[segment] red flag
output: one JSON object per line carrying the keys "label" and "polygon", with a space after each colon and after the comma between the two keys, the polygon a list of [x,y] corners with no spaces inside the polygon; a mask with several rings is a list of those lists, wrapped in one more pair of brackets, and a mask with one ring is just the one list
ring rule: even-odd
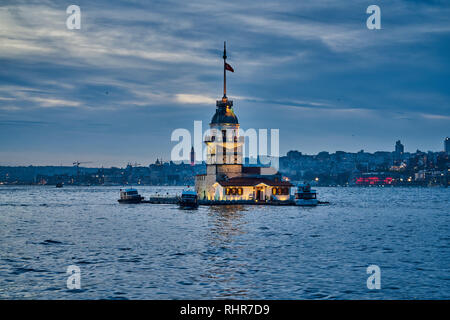
{"label": "red flag", "polygon": [[225,62],[225,69],[229,71],[234,72],[234,70],[229,64]]}

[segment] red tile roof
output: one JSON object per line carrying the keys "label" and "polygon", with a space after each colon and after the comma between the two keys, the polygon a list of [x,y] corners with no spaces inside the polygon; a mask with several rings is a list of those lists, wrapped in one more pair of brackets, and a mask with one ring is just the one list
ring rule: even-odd
{"label": "red tile roof", "polygon": [[231,178],[227,180],[219,181],[218,181],[220,185],[225,187],[232,186],[255,186],[261,183],[263,183],[270,186],[276,186],[291,187],[293,186],[290,182],[286,181],[282,181],[269,179],[265,178],[240,177],[234,177],[236,178]]}

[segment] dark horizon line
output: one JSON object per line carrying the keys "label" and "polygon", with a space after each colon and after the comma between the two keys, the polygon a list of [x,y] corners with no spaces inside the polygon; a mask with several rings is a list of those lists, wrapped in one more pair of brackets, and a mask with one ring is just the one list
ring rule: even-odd
{"label": "dark horizon line", "polygon": [[[356,154],[362,151],[365,153],[374,155],[374,154],[379,152],[386,153],[395,153],[395,151],[385,151],[365,152],[363,149],[357,152],[351,152],[339,150],[331,153],[327,151],[321,151],[316,154],[307,154],[302,152],[298,150],[290,150],[284,155],[278,157],[278,158],[287,157],[287,153],[294,151],[300,152],[302,156],[316,156],[323,152],[327,152],[330,156],[331,155],[341,152],[349,154]],[[69,168],[73,168],[77,167],[73,165],[57,165],[53,164],[41,165],[28,164],[14,165],[6,165],[0,164],[0,167],[50,167]],[[79,166],[79,168],[96,169],[102,169],[118,168],[120,169],[125,168],[129,165],[135,168],[134,164],[129,162],[124,166],[112,166],[108,167],[98,166],[89,167],[85,166]],[[148,167],[151,165],[156,164],[156,161],[160,161],[164,164],[165,163],[170,163],[172,162],[177,165],[184,164],[189,165],[191,160],[187,159],[183,160],[179,163],[176,163],[170,160],[166,161],[162,161],[157,156],[157,160],[145,166],[141,165],[136,167]],[[431,152],[434,153],[445,153],[445,150],[435,151],[427,150],[429,151],[422,151],[418,149],[414,152],[408,152],[406,151],[402,154],[414,154],[418,152],[427,153]],[[194,165],[201,165],[205,163],[205,161],[200,162],[196,161]],[[245,157],[247,160],[256,158]],[[269,158],[276,158],[271,156],[266,156]],[[242,165],[245,165],[246,160]]]}

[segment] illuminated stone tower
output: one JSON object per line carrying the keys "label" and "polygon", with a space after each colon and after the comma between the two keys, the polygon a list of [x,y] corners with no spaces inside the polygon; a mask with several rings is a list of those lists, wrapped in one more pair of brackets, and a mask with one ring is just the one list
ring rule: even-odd
{"label": "illuminated stone tower", "polygon": [[205,142],[207,146],[207,175],[216,175],[216,180],[218,180],[240,176],[242,172],[242,142],[239,138],[239,125],[238,120],[233,110],[233,101],[229,100],[226,95],[226,70],[235,71],[226,62],[226,47],[224,42],[224,52],[223,56],[224,62],[224,93],[222,99],[216,102],[216,111],[210,123],[210,135],[206,137]]}
{"label": "illuminated stone tower", "polygon": [[228,204],[228,201],[243,203],[263,203],[273,201],[278,203],[291,200],[290,190],[293,185],[288,181],[282,180],[282,175],[272,168],[262,167],[243,167],[243,160],[244,136],[239,136],[239,123],[233,109],[233,102],[226,97],[226,71],[234,72],[233,68],[226,62],[226,48],[224,42],[224,86],[222,99],[216,102],[216,110],[210,124],[209,133],[205,134],[206,154],[206,174],[196,175],[195,185],[199,200],[203,201],[208,204]]}
{"label": "illuminated stone tower", "polygon": [[196,188],[200,198],[212,198],[214,190],[213,185],[218,181],[240,176],[242,173],[242,148],[243,142],[239,135],[239,122],[233,110],[233,102],[227,98],[226,91],[226,71],[234,72],[233,68],[226,62],[227,57],[226,52],[226,45],[224,42],[224,51],[223,55],[224,63],[224,79],[223,96],[221,100],[216,101],[216,110],[210,124],[209,134],[205,138],[205,143],[207,147],[207,155],[206,164],[207,170],[206,175],[197,176],[196,184]]}

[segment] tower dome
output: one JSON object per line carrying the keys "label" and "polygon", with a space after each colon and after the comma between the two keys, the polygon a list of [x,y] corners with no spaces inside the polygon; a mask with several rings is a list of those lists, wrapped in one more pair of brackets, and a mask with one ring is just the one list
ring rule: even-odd
{"label": "tower dome", "polygon": [[229,100],[225,97],[223,99],[216,102],[216,107],[217,105],[216,111],[212,119],[210,124],[212,125],[221,124],[237,124],[239,123],[237,117],[234,112],[232,107],[233,105],[233,101]]}
{"label": "tower dome", "polygon": [[222,99],[216,102],[216,111],[211,121],[210,125],[214,126],[222,124],[227,125],[239,125],[238,120],[233,110],[233,101],[228,100],[226,93],[226,70],[234,72],[234,70],[226,61],[227,57],[226,52],[226,44],[224,41],[224,50],[223,54],[224,64],[224,93]]}

